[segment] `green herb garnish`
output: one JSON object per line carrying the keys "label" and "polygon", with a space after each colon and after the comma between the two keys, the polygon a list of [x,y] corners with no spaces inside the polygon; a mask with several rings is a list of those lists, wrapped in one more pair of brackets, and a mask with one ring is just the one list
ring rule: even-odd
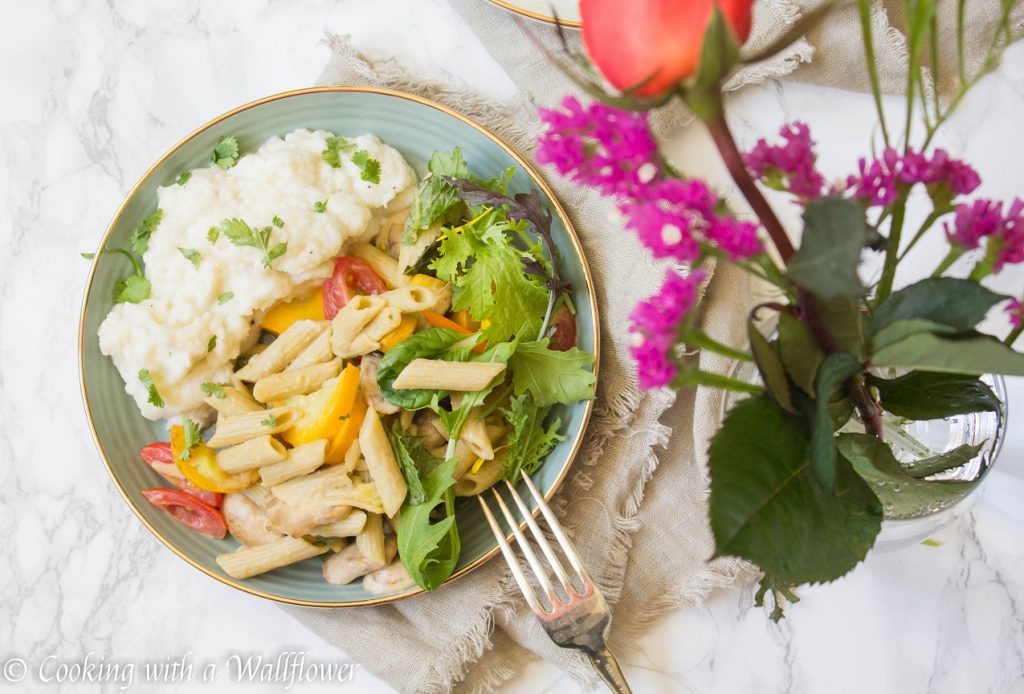
{"label": "green herb garnish", "polygon": [[192,264],[194,268],[198,269],[201,261],[201,255],[196,249],[185,248],[179,247],[178,249],[182,256]]}
{"label": "green herb garnish", "polygon": [[81,252],[80,254],[82,258],[89,260],[91,260],[96,257],[96,253],[94,252]]}
{"label": "green herb garnish", "polygon": [[279,228],[283,228],[284,222],[278,215],[274,215],[272,219],[272,224]]}
{"label": "green herb garnish", "polygon": [[220,233],[216,226],[211,226],[207,233],[207,238],[210,243],[213,244],[218,240]]}
{"label": "green herb garnish", "polygon": [[324,161],[334,168],[338,168],[341,164],[340,155],[340,151],[354,147],[353,143],[342,137],[338,136],[329,136],[326,140],[326,148],[322,152],[322,157]]}
{"label": "green herb garnish", "polygon": [[360,179],[376,184],[380,184],[380,162],[369,157],[369,153],[365,150],[359,150],[353,154],[352,160],[361,170]]}
{"label": "green herb garnish", "polygon": [[148,393],[148,402],[156,407],[161,408],[165,407],[165,402],[160,395],[148,369],[141,369],[138,373],[138,378],[147,389]]}
{"label": "green herb garnish", "polygon": [[162,219],[163,213],[162,209],[158,209],[148,216],[144,218],[132,233],[130,238],[131,248],[134,253],[141,256],[146,252],[151,235],[159,225]]}
{"label": "green herb garnish", "polygon": [[217,340],[217,336],[213,335],[209,340],[207,348],[207,353],[212,352],[216,348]]}
{"label": "green herb garnish", "polygon": [[232,299],[234,295],[232,291],[226,291],[217,296],[217,300],[218,304],[222,305]]}
{"label": "green herb garnish", "polygon": [[326,199],[322,201],[316,201],[313,207],[315,212],[320,213],[325,213],[329,199]]}
{"label": "green herb garnish", "polygon": [[256,229],[251,228],[244,220],[233,218],[222,221],[219,228],[230,240],[234,245],[253,247],[264,251],[263,264],[264,268],[270,268],[273,260],[277,259],[287,251],[287,242],[276,243],[272,248],[268,246],[273,227],[269,226]]}
{"label": "green herb garnish", "polygon": [[191,451],[203,443],[198,425],[186,416],[183,423],[184,435],[184,447],[182,451],[178,456],[178,460],[185,461],[191,459]]}
{"label": "green herb garnish", "polygon": [[267,418],[261,421],[261,425],[268,427],[273,428],[278,426],[278,422],[276,418],[273,414],[268,414]]}
{"label": "green herb garnish", "polygon": [[192,171],[186,171],[179,176],[176,180],[175,183],[180,186],[184,186],[188,182],[192,176]]}
{"label": "green herb garnish", "polygon": [[239,146],[236,138],[232,136],[228,136],[221,139],[215,147],[211,159],[212,162],[223,169],[228,169],[232,167],[237,163],[239,156]]}
{"label": "green herb garnish", "polygon": [[219,399],[224,399],[226,394],[223,387],[217,384],[210,382],[206,382],[200,385],[203,393],[209,396],[213,396]]}

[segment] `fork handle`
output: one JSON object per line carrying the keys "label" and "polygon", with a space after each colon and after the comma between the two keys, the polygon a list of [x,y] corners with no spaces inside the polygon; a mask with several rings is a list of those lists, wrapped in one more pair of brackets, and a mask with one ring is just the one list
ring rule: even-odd
{"label": "fork handle", "polygon": [[599,651],[588,655],[596,671],[611,691],[617,694],[633,694],[613,653],[605,646]]}

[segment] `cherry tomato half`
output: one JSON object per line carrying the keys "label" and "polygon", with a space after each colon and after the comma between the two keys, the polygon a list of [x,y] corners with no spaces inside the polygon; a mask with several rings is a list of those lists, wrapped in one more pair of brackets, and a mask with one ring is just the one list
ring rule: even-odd
{"label": "cherry tomato half", "polygon": [[204,503],[192,495],[182,490],[166,488],[154,488],[142,491],[143,496],[154,506],[161,509],[183,524],[199,532],[217,539],[223,539],[227,532],[227,525],[224,517],[220,511]]}
{"label": "cherry tomato half", "polygon": [[185,479],[170,476],[162,472],[159,467],[166,465],[175,466],[170,442],[154,442],[142,448],[139,453],[142,459],[167,481],[211,506],[220,507],[223,500],[223,494],[200,489]]}
{"label": "cherry tomato half", "polygon": [[550,341],[549,346],[551,350],[560,351],[567,351],[576,345],[577,333],[576,321],[575,316],[571,313],[567,307],[563,306],[553,313],[551,321],[553,328],[550,334]]}
{"label": "cherry tomato half", "polygon": [[325,317],[330,321],[356,294],[356,288],[365,294],[380,294],[387,290],[385,282],[368,263],[356,257],[344,256],[336,260],[332,276],[323,283],[323,301]]}

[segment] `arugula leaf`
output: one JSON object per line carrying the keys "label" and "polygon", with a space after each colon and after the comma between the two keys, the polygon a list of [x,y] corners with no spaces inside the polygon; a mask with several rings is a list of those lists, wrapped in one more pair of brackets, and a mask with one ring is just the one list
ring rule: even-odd
{"label": "arugula leaf", "polygon": [[215,227],[210,227],[207,233],[207,238],[210,243],[213,244],[218,240],[220,233],[218,228],[214,226]]}
{"label": "arugula leaf", "polygon": [[234,294],[230,291],[226,291],[217,296],[217,302],[221,305],[229,301],[233,298]]}
{"label": "arugula leaf", "polygon": [[[424,500],[421,504],[404,503],[399,513],[398,550],[402,563],[419,586],[427,590],[433,590],[442,584],[452,573],[459,557],[461,546],[457,526],[455,521],[453,488],[456,482],[453,473],[458,461],[452,457],[444,462],[423,481]],[[444,506],[444,517],[436,523],[431,523],[431,515],[442,502]]]}
{"label": "arugula leaf", "polygon": [[192,176],[192,171],[186,171],[179,176],[176,180],[175,183],[180,186],[184,186],[188,182]]}
{"label": "arugula leaf", "polygon": [[188,461],[191,457],[191,451],[202,443],[202,439],[198,425],[186,416],[183,423],[184,435],[184,447],[182,451],[178,456],[179,461]]}
{"label": "arugula leaf", "polygon": [[275,415],[269,413],[268,416],[260,422],[261,425],[272,428],[278,425]]}
{"label": "arugula leaf", "polygon": [[314,204],[314,211],[317,213],[325,213],[327,208],[328,200],[330,199],[326,199],[322,201],[316,201]]}
{"label": "arugula leaf", "polygon": [[337,168],[341,166],[340,151],[351,148],[355,146],[355,144],[340,136],[330,136],[326,138],[326,148],[321,152],[323,160],[331,166]]}
{"label": "arugula leaf", "polygon": [[369,157],[369,153],[365,150],[359,150],[353,154],[352,160],[361,170],[360,179],[366,181],[376,184],[380,184],[380,162]]}
{"label": "arugula leaf", "polygon": [[531,393],[537,406],[546,407],[556,403],[569,404],[594,398],[593,384],[597,379],[590,368],[594,362],[594,355],[574,347],[565,352],[548,349],[549,338],[540,340],[520,343],[508,362],[513,374],[513,386],[516,395]]}
{"label": "arugula leaf", "polygon": [[228,169],[236,165],[239,157],[239,146],[236,138],[232,136],[226,136],[219,141],[215,147],[211,159],[212,162],[223,169]]}
{"label": "arugula leaf", "polygon": [[462,210],[463,205],[457,191],[444,177],[467,178],[470,174],[460,148],[456,147],[450,153],[437,151],[433,153],[428,166],[429,175],[420,181],[409,216],[406,221],[403,237],[403,241],[408,244],[414,243],[420,232],[440,221],[456,221],[450,218],[454,213]]}
{"label": "arugula leaf", "polygon": [[428,476],[443,462],[432,455],[423,446],[423,439],[405,434],[396,424],[388,434],[388,438],[408,487],[407,503],[414,505],[423,503],[427,498],[423,483],[423,478]]}
{"label": "arugula leaf", "polygon": [[510,410],[501,410],[513,428],[507,442],[509,453],[503,467],[502,478],[508,480],[513,484],[517,482],[521,472],[531,473],[539,467],[545,457],[564,436],[560,435],[561,420],[556,418],[547,428],[543,424],[551,408],[538,407],[534,404],[530,393],[512,399]]}
{"label": "arugula leaf", "polygon": [[217,335],[212,335],[208,342],[207,349],[208,353],[213,351],[216,347],[217,341]]}
{"label": "arugula leaf", "polygon": [[204,382],[201,386],[202,392],[207,395],[211,395],[219,399],[224,399],[226,394],[223,387],[218,384],[210,382]]}
{"label": "arugula leaf", "polygon": [[163,213],[162,209],[158,209],[148,216],[144,218],[131,234],[130,241],[132,251],[140,257],[146,252],[151,235],[159,225],[162,219]]}
{"label": "arugula leaf", "polygon": [[148,369],[141,369],[138,373],[138,378],[147,389],[148,393],[148,402],[156,407],[161,408],[165,406],[165,402],[160,395]]}
{"label": "arugula leaf", "polygon": [[417,410],[432,406],[436,407],[439,400],[444,396],[444,392],[430,389],[407,389],[397,390],[393,388],[393,381],[409,363],[417,358],[438,358],[456,343],[466,339],[465,335],[457,331],[440,328],[432,328],[414,334],[394,347],[382,359],[377,370],[377,381],[383,398],[390,403],[408,410]]}
{"label": "arugula leaf", "polygon": [[201,255],[196,249],[185,248],[179,247],[178,250],[186,260],[187,259],[197,270],[201,261]]}
{"label": "arugula leaf", "polygon": [[284,254],[287,249],[287,242],[281,242],[268,249],[270,236],[274,228],[270,226],[254,229],[243,220],[236,218],[221,221],[219,228],[235,246],[252,247],[265,251],[262,261],[264,267],[270,268],[272,261]]}

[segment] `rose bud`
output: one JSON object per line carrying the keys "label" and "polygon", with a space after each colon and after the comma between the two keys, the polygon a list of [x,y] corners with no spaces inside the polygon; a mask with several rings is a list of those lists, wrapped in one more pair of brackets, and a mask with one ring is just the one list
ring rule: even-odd
{"label": "rose bud", "polygon": [[740,44],[749,36],[753,0],[657,0],[581,0],[580,6],[584,42],[590,57],[610,83],[620,91],[645,83],[633,93],[638,96],[656,96],[694,73],[699,63],[705,33],[716,3]]}

